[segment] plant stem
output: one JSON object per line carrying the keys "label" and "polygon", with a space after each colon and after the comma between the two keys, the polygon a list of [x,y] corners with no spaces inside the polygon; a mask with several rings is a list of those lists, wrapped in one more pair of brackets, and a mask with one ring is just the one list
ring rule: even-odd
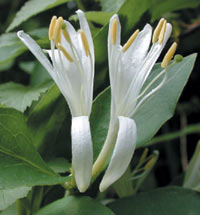
{"label": "plant stem", "polygon": [[189,125],[185,128],[175,132],[173,132],[166,134],[158,136],[154,138],[150,141],[145,144],[144,146],[148,146],[154,144],[162,142],[170,141],[171,140],[176,139],[184,135],[192,134],[195,133],[199,133],[200,131],[200,123],[196,123],[198,124]]}
{"label": "plant stem", "polygon": [[[184,135],[180,137],[180,146],[181,160],[182,168],[184,172],[186,171],[188,164],[187,148],[187,140],[186,135]],[[184,111],[181,111],[180,113],[180,117],[181,129],[185,129],[187,126],[187,117]]]}
{"label": "plant stem", "polygon": [[109,127],[108,132],[105,143],[104,144],[102,148],[100,153],[99,153],[98,157],[93,166],[92,175],[92,177],[96,176],[97,174],[101,172],[104,167],[106,163],[106,162],[110,156],[111,153],[115,144],[117,136],[118,129],[118,125],[117,120],[111,120]]}

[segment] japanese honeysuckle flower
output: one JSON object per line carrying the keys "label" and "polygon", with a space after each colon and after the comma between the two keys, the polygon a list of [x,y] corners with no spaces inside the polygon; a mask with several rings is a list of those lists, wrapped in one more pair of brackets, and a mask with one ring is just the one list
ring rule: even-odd
{"label": "japanese honeysuckle flower", "polygon": [[[135,122],[132,118],[143,102],[163,86],[167,78],[167,65],[174,54],[177,44],[174,43],[165,57],[161,66],[165,69],[160,73],[145,87],[143,87],[153,67],[161,53],[172,31],[172,26],[165,19],[161,19],[152,36],[152,28],[148,23],[142,31],[136,30],[124,46],[120,45],[121,26],[117,15],[114,15],[110,20],[108,40],[108,48],[109,70],[111,89],[111,115],[109,128],[106,140],[102,149],[93,167],[93,175],[96,175],[104,166],[112,151],[113,150],[110,162],[100,185],[100,191],[103,191],[123,175],[129,164],[135,150],[137,137],[136,126]],[[159,84],[153,89],[149,91],[150,88],[154,82],[161,79],[158,78],[162,78]],[[153,43],[150,49],[149,48],[151,41],[151,37]]]}
{"label": "japanese honeysuckle flower", "polygon": [[51,49],[46,51],[49,55],[51,62],[49,60],[40,48],[30,36],[21,31],[17,33],[18,36],[47,70],[65,98],[69,106],[72,116],[72,128],[71,132],[72,136],[72,164],[76,183],[80,192],[84,192],[88,187],[90,183],[93,159],[93,155],[92,144],[89,121],[89,116],[91,111],[93,96],[94,63],[94,50],[92,38],[88,23],[83,12],[79,9],[77,12],[80,24],[80,29],[77,33],[72,25],[61,17],[58,18],[54,16],[51,21],[49,28],[49,38],[51,46]]}

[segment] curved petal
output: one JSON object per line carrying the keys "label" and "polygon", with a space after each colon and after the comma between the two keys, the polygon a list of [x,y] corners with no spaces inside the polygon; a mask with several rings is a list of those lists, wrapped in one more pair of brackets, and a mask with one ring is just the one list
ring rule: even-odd
{"label": "curved petal", "polygon": [[84,32],[87,38],[89,44],[90,50],[93,60],[94,62],[94,47],[92,37],[88,23],[85,16],[84,12],[80,10],[77,10],[76,12],[78,16],[80,24],[80,27]]}
{"label": "curved petal", "polygon": [[[125,62],[124,67],[125,71],[126,70],[125,74],[127,74],[127,79],[132,80],[132,79],[137,77],[139,71],[138,70],[141,64],[148,52],[151,40],[152,32],[152,27],[148,24],[146,24],[143,30],[140,32],[139,33],[134,41],[127,50],[123,53],[122,57],[124,62]],[[133,67],[130,69],[131,65]],[[129,74],[126,73],[131,73]]]}
{"label": "curved petal", "polygon": [[22,42],[24,43],[37,59],[45,68],[49,73],[52,77],[54,79],[53,67],[52,66],[50,62],[46,56],[43,52],[39,45],[27,34],[22,31],[18,31],[17,34],[17,35]]}
{"label": "curved petal", "polygon": [[[123,102],[136,100],[134,99],[137,98],[140,93],[141,90],[151,71],[153,67],[161,53],[166,43],[170,36],[172,31],[172,27],[171,24],[167,23],[166,31],[165,34],[163,42],[160,45],[157,41],[156,43],[152,45],[151,49],[145,58],[139,69],[140,70],[138,74],[137,78],[133,79],[130,85],[126,95],[123,99]],[[131,117],[132,112],[135,112],[135,109],[136,101],[133,106],[129,106],[127,110],[125,111],[124,109],[124,114]]]}
{"label": "curved petal", "polygon": [[136,130],[136,126],[135,121],[129,118],[120,116],[119,118],[118,116],[119,122],[119,129],[116,143],[110,162],[100,185],[100,191],[102,192],[105,190],[122,176],[126,170],[132,158],[136,145],[136,135],[137,137]]}
{"label": "curved petal", "polygon": [[72,163],[74,170],[76,183],[78,188],[80,192],[85,192],[86,190],[89,186],[91,178],[93,159],[92,140],[91,137],[90,128],[88,116],[80,116],[78,117],[73,117],[72,120],[72,127],[71,131],[72,139]]}

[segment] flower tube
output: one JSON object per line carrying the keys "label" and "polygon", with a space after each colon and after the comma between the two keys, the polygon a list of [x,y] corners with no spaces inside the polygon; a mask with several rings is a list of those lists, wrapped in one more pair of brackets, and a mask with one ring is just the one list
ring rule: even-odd
{"label": "flower tube", "polygon": [[72,165],[76,183],[80,192],[84,192],[88,187],[90,183],[93,159],[92,141],[90,132],[89,117],[91,112],[93,96],[94,65],[94,48],[90,29],[84,14],[80,9],[77,12],[80,24],[80,31],[75,31],[74,27],[67,21],[60,17],[53,16],[49,28],[49,37],[51,49],[46,51],[49,55],[50,61],[46,56],[36,42],[28,35],[21,30],[17,34],[21,40],[29,49],[46,69],[59,88],[66,100],[70,109],[72,116],[72,127],[71,131],[72,139]]}
{"label": "flower tube", "polygon": [[[132,35],[124,46],[120,46],[120,40],[121,28],[118,16],[115,14],[110,20],[108,40],[108,48],[109,70],[111,90],[111,111],[109,128],[106,140],[102,149],[93,167],[93,175],[95,175],[102,170],[105,165],[107,160],[113,151],[110,162],[100,185],[100,191],[103,191],[123,175],[127,168],[135,151],[137,138],[137,127],[134,120],[134,114],[148,98],[161,88],[167,79],[167,66],[176,49],[176,43],[174,43],[168,56],[163,60],[162,67],[165,69],[160,73],[144,88],[145,83],[150,74],[153,67],[161,53],[172,31],[172,26],[165,19],[161,19],[152,36],[152,28],[148,23],[140,33],[137,29]],[[149,92],[149,90],[155,81],[156,81],[162,77],[162,79],[158,85]],[[151,41],[152,39],[152,45],[149,51]]]}

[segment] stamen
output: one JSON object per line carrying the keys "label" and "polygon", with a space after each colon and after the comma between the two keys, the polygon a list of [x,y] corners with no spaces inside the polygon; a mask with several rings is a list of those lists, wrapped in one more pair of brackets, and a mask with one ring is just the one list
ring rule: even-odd
{"label": "stamen", "polygon": [[166,30],[167,22],[165,19],[161,30],[161,31],[159,35],[159,39],[158,42],[160,45],[163,41]]}
{"label": "stamen", "polygon": [[88,41],[85,34],[82,30],[79,31],[81,36],[82,41],[86,56],[87,56],[91,53],[90,52]]}
{"label": "stamen", "polygon": [[52,40],[53,38],[54,31],[57,20],[57,17],[55,16],[53,16],[50,23],[49,28],[49,34],[48,32],[49,36],[49,40]]}
{"label": "stamen", "polygon": [[70,42],[70,37],[68,32],[66,28],[61,30],[65,39],[69,44]]}
{"label": "stamen", "polygon": [[161,18],[157,26],[154,31],[153,35],[152,40],[153,43],[157,42],[159,35],[161,31],[161,29],[165,20],[164,18]]}
{"label": "stamen", "polygon": [[60,33],[61,28],[63,23],[63,18],[61,17],[59,17],[56,22],[55,28],[54,29],[53,38],[51,39],[54,39],[56,41],[57,38],[59,33]]}
{"label": "stamen", "polygon": [[161,66],[162,68],[166,68],[172,58],[173,57],[177,47],[177,43],[175,41],[171,46],[168,51],[164,57],[163,62],[162,60]]}
{"label": "stamen", "polygon": [[63,46],[59,43],[57,44],[57,48],[61,50],[65,57],[71,62],[73,62],[73,60],[71,56],[70,55]]}
{"label": "stamen", "polygon": [[123,47],[122,51],[123,49],[123,53],[124,52],[129,48],[136,38],[139,32],[138,28],[131,36]]}
{"label": "stamen", "polygon": [[111,40],[113,45],[117,44],[116,43],[117,31],[117,26],[118,22],[117,19],[115,19],[112,21],[111,32]]}
{"label": "stamen", "polygon": [[61,41],[61,32],[59,31],[57,35],[57,38],[55,40],[56,44],[60,43]]}

